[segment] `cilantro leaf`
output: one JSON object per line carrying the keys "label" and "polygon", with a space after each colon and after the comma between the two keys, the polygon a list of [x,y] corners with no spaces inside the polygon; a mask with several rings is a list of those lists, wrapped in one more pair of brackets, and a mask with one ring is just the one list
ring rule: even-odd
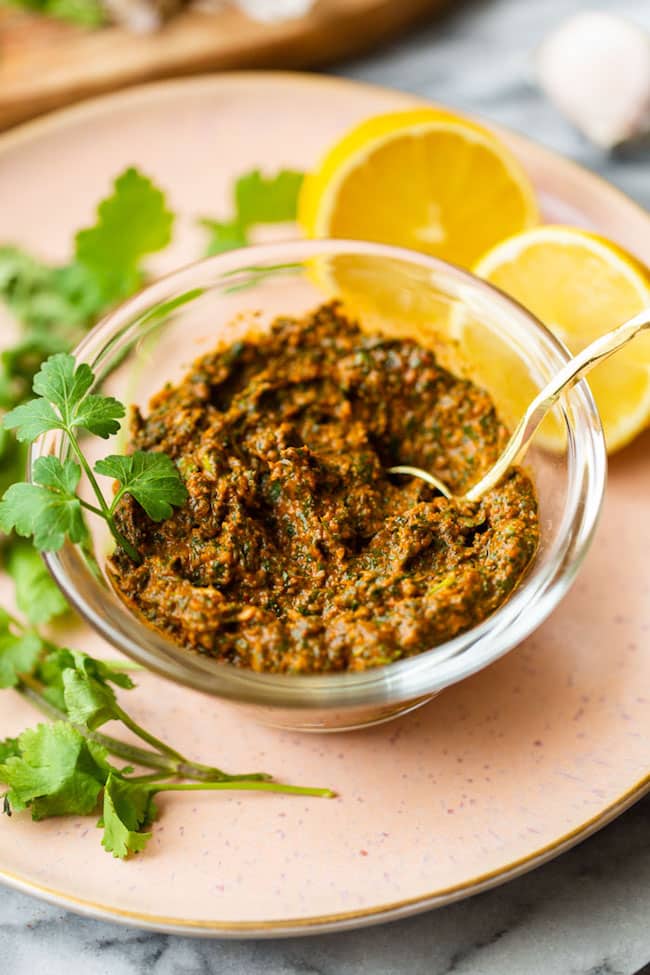
{"label": "cilantro leaf", "polygon": [[115,479],[121,484],[114,504],[126,493],[130,494],[143,508],[148,516],[155,521],[160,521],[171,516],[173,505],[181,505],[188,498],[187,490],[173,461],[164,453],[137,451],[131,455],[125,456],[112,455],[96,463],[94,470],[98,473]]}
{"label": "cilantro leaf", "polygon": [[99,203],[97,223],[93,227],[80,231],[75,240],[77,262],[93,272],[106,303],[121,299],[136,290],[141,282],[140,264],[144,256],[167,246],[171,239],[173,215],[167,208],[164,195],[149,179],[134,168],[129,168],[115,180],[113,194]]}
{"label": "cilantro leaf", "polygon": [[75,687],[70,687],[69,702],[74,711],[74,716],[69,711],[69,716],[77,723],[86,723],[86,714],[94,712],[92,707],[85,715],[81,713],[82,708],[87,707],[88,700],[79,692],[79,683],[94,682],[104,686],[109,682],[126,690],[135,687],[129,675],[121,671],[112,665],[91,657],[81,652],[61,647],[54,647],[40,657],[35,674],[43,686],[43,693],[47,700],[63,711],[68,711],[68,702],[66,698],[66,682],[64,678],[66,671],[76,671],[79,678]]}
{"label": "cilantro leaf", "polygon": [[6,532],[14,530],[20,535],[33,538],[35,546],[42,551],[55,551],[63,545],[66,535],[74,542],[81,542],[87,534],[80,501],[75,493],[81,474],[79,466],[69,459],[63,462],[54,457],[43,457],[36,460],[33,473],[35,484],[16,483],[10,486],[0,501],[0,529]]}
{"label": "cilantro leaf", "polygon": [[130,676],[113,665],[88,655],[78,650],[65,650],[64,653],[68,655],[68,660],[66,660],[65,667],[74,667],[81,674],[103,684],[110,682],[124,689],[131,689],[135,686]]}
{"label": "cilantro leaf", "polygon": [[303,173],[287,169],[281,170],[273,176],[265,177],[258,168],[238,178],[235,184],[234,193],[237,221],[241,227],[248,228],[256,224],[278,223],[295,220],[296,216],[298,196],[304,177]]}
{"label": "cilantro leaf", "polygon": [[5,560],[5,567],[14,581],[17,606],[32,624],[43,624],[65,613],[69,607],[65,598],[54,582],[37,552],[32,546],[23,542],[16,542],[9,547]]}
{"label": "cilantro leaf", "polygon": [[126,858],[129,854],[142,851],[151,837],[151,832],[140,832],[156,818],[156,809],[152,795],[152,790],[111,774],[108,778],[104,792],[103,814],[99,824],[104,830],[102,846],[116,858]]}
{"label": "cilantro leaf", "polygon": [[19,742],[17,738],[7,738],[0,741],[0,764],[4,763],[9,757],[15,756],[19,755]]}
{"label": "cilantro leaf", "polygon": [[199,223],[210,232],[211,237],[206,252],[206,257],[247,246],[249,242],[244,228],[236,221],[222,222],[204,217]]}
{"label": "cilantro leaf", "polygon": [[100,792],[108,777],[110,767],[106,759],[106,749],[87,739],[67,722],[56,722],[49,724],[39,724],[36,728],[25,730],[18,738],[19,754],[8,757],[0,767],[0,780],[9,787],[8,798],[11,807],[18,812],[30,806],[33,820],[38,820],[51,816],[70,814],[88,814],[96,808]]}
{"label": "cilantro leaf", "polygon": [[16,635],[13,631],[8,615],[5,613],[0,616],[0,689],[17,686],[21,673],[31,673],[35,666],[42,648],[42,642],[37,635],[29,633]]}
{"label": "cilantro leaf", "polygon": [[74,668],[65,668],[62,673],[64,700],[67,713],[71,721],[75,724],[87,726],[90,730],[95,730],[103,724],[110,720],[119,718],[115,693],[109,686],[81,673]]}
{"label": "cilantro leaf", "polygon": [[71,660],[70,651],[64,648],[55,647],[43,653],[37,663],[34,673],[35,678],[40,681],[43,686],[42,693],[46,700],[60,710],[65,713],[65,703],[63,689],[63,671],[66,667],[75,665]]}

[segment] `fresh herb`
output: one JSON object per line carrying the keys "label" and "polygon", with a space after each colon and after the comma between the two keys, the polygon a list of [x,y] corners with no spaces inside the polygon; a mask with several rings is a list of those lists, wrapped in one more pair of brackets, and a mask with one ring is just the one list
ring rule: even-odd
{"label": "fresh herb", "polygon": [[67,537],[76,544],[86,539],[87,533],[82,511],[82,502],[75,493],[81,476],[81,468],[74,461],[68,460],[63,463],[55,457],[46,457],[38,459],[34,468],[34,484],[16,483],[9,488],[0,502],[0,528],[7,532],[14,530],[23,537],[32,537],[34,544],[39,551],[54,551],[60,549]]}
{"label": "fresh herb", "polygon": [[112,478],[120,483],[120,487],[113,500],[111,507],[113,512],[124,494],[129,494],[138,502],[153,521],[160,521],[170,517],[174,506],[182,505],[187,498],[187,493],[176,467],[166,454],[137,451],[129,456],[112,455],[96,463],[94,469],[98,473]]}
{"label": "fresh herb", "polygon": [[75,239],[76,260],[94,277],[104,302],[111,303],[122,299],[135,291],[142,283],[141,262],[146,255],[164,249],[170,242],[174,215],[167,209],[164,194],[147,178],[132,167],[115,180],[113,194],[99,204],[95,226],[79,232]]}
{"label": "fresh herb", "polygon": [[66,21],[85,27],[94,28],[101,26],[106,23],[106,12],[100,0],[6,0],[13,5],[23,9]]}
{"label": "fresh herb", "polygon": [[202,218],[200,223],[210,234],[209,242],[205,252],[206,257],[247,246],[249,244],[248,233],[235,221],[222,222],[208,218]]}
{"label": "fresh herb", "polygon": [[266,177],[257,168],[237,178],[233,188],[233,218],[222,221],[207,218],[201,219],[201,225],[211,233],[206,254],[213,255],[250,244],[250,232],[256,225],[288,222],[296,220],[298,196],[305,174],[292,170],[281,170],[274,176]]}
{"label": "fresh herb", "polygon": [[37,551],[28,542],[16,540],[8,549],[5,560],[8,573],[12,577],[15,587],[16,602],[19,609],[31,624],[43,624],[65,613],[67,609],[67,602],[50,575]]}
{"label": "fresh herb", "polygon": [[2,353],[0,360],[0,405],[9,408],[18,404],[30,390],[32,378],[43,360],[53,353],[69,350],[102,312],[137,289],[142,283],[144,274],[142,263],[146,256],[167,246],[171,238],[173,215],[167,208],[164,193],[135,168],[129,168],[115,180],[112,193],[98,204],[96,224],[76,234],[74,259],[66,265],[50,266],[15,247],[0,247],[0,295],[18,322],[22,333],[17,344]]}
{"label": "fresh herb", "polygon": [[[8,410],[0,429],[0,528],[32,538],[39,549],[57,549],[67,538],[78,542],[86,539],[85,509],[105,519],[114,538],[137,561],[139,552],[120,534],[115,521],[116,508],[129,493],[153,520],[161,520],[186,499],[186,490],[173,462],[164,454],[137,452],[129,456],[110,455],[90,468],[78,438],[79,431],[104,438],[116,433],[125,414],[124,406],[110,397],[92,395],[93,372],[66,354],[105,310],[137,289],[144,281],[143,259],[169,243],[173,219],[160,190],[136,169],[129,169],[116,180],[112,194],[99,204],[96,225],[77,234],[73,259],[63,266],[51,266],[14,247],[0,247],[0,296],[16,319],[20,332],[17,343],[0,353],[0,409]],[[11,534],[3,546],[4,565],[14,579],[18,606],[27,624],[0,608],[0,688],[14,688],[53,720],[0,742],[0,781],[8,787],[3,806],[7,814],[29,808],[35,820],[55,815],[100,813],[104,848],[120,859],[143,849],[151,835],[148,828],[156,817],[155,794],[166,791],[237,789],[332,797],[330,790],[299,787],[273,781],[266,773],[229,774],[218,768],[192,761],[139,725],[120,704],[115,688],[126,691],[134,686],[128,674],[88,655],[56,645],[36,627],[65,612],[66,604],[34,549]],[[269,181],[256,171],[239,180],[234,188],[236,219],[229,223],[212,222],[216,251],[244,245],[252,224],[293,219],[301,174],[285,171]],[[63,460],[50,456],[37,459],[31,484],[18,483],[24,476],[27,444],[52,429],[65,432],[73,455]],[[18,0],[18,4],[84,23],[92,23],[95,0]],[[136,746],[98,731],[107,721],[118,722],[148,746]],[[90,482],[97,504],[91,504],[76,494],[83,472]],[[118,482],[116,493],[107,501],[95,475],[108,477]],[[129,763],[120,769],[111,764],[109,756]],[[134,766],[150,772],[134,775]],[[37,397],[27,402],[32,388]]]}
{"label": "fresh herb", "polygon": [[[17,342],[0,353],[0,409],[12,410],[29,398],[34,377],[45,360],[56,353],[68,352],[103,312],[140,286],[144,279],[143,261],[149,254],[166,246],[170,239],[173,217],[160,190],[138,170],[130,167],[116,179],[110,195],[99,203],[96,224],[76,234],[73,258],[61,266],[49,265],[16,247],[0,246],[0,296],[15,319],[19,330]],[[19,443],[9,429],[0,427],[0,496],[14,483],[23,480],[26,464],[26,442]],[[4,566],[26,594],[29,578],[22,556],[14,557],[15,535],[4,540],[1,553]],[[39,591],[48,598],[43,602],[42,619],[62,612],[65,606],[64,597],[54,595],[54,587],[43,570],[38,578]],[[56,10],[82,11],[94,8],[92,0],[56,0]],[[55,505],[50,498],[50,508],[68,516],[75,510],[60,492]],[[53,9],[53,4],[34,0],[32,9]],[[58,491],[54,485],[40,484],[52,493]],[[32,570],[36,574],[36,562],[32,559]]]}
{"label": "fresh herb", "polygon": [[[115,689],[130,690],[134,685],[129,675],[105,662],[76,651],[56,646],[33,629],[5,613],[0,619],[0,680],[4,686],[13,686],[54,720],[0,742],[0,779],[8,788],[3,802],[8,813],[30,809],[33,820],[66,814],[83,815],[101,811],[102,846],[120,859],[143,849],[151,835],[148,828],[158,814],[153,799],[160,792],[185,791],[244,790],[331,797],[331,790],[295,786],[273,781],[266,773],[229,774],[216,767],[193,762],[141,726],[119,703]],[[117,721],[147,744],[148,748],[131,745],[96,730],[109,721]],[[119,769],[109,761],[109,755],[129,762],[127,766]],[[152,770],[149,774],[134,775],[134,765]]]}
{"label": "fresh herb", "polygon": [[0,688],[6,689],[18,685],[20,673],[30,672],[35,666],[42,649],[42,642],[36,634],[17,627],[12,617],[0,608]]}
{"label": "fresh herb", "polygon": [[[72,355],[60,353],[47,359],[34,379],[33,390],[39,396],[5,414],[3,428],[13,430],[19,442],[31,442],[46,432],[60,430],[66,434],[76,460],[48,456],[38,458],[33,469],[33,484],[17,483],[10,486],[0,502],[0,528],[7,532],[14,530],[21,536],[32,537],[36,548],[42,551],[57,551],[67,538],[76,543],[83,541],[87,534],[82,507],[105,519],[115,540],[133,560],[140,561],[138,552],[119,530],[115,518],[117,506],[125,494],[130,494],[145,510],[152,520],[160,521],[169,516],[173,506],[185,502],[187,493],[176,467],[166,454],[138,452],[128,457],[112,455],[100,461],[91,469],[78,438],[78,431],[82,430],[105,439],[118,432],[126,408],[114,398],[90,393],[95,376],[87,363],[77,365]],[[106,500],[94,474],[112,476],[120,486],[110,503]],[[96,506],[80,498],[77,490],[83,471],[86,475],[98,502]]]}

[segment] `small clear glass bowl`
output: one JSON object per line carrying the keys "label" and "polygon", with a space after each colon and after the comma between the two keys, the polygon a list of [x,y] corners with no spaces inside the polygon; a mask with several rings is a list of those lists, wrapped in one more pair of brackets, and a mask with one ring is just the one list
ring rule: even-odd
{"label": "small clear glass bowl", "polygon": [[[149,286],[99,323],[76,349],[77,360],[89,363],[96,375],[95,389],[146,409],[150,397],[168,381],[179,381],[195,358],[224,341],[234,341],[252,328],[266,329],[277,315],[301,315],[337,295],[367,330],[413,337],[434,346],[443,364],[487,386],[505,423],[514,424],[512,389],[533,396],[568,359],[567,349],[528,312],[497,290],[464,271],[420,254],[376,244],[347,241],[282,242],[222,254],[178,271]],[[551,454],[533,446],[525,461],[535,482],[540,506],[541,540],[537,556],[510,599],[480,625],[439,646],[386,666],[361,672],[308,675],[261,674],[235,667],[180,648],[134,615],[114,592],[102,566],[111,544],[102,521],[90,518],[100,573],[77,546],[69,544],[45,557],[52,576],[81,615],[113,646],[146,667],[170,679],[247,708],[263,722],[285,728],[321,731],[357,728],[392,718],[427,702],[442,689],[478,671],[517,645],[551,613],[571,584],[590,544],[602,502],[606,477],[606,456],[600,419],[588,386],[582,381],[566,394],[556,411],[566,435],[564,452]],[[494,389],[483,374],[486,361],[473,361],[462,341],[466,326],[482,330],[482,344],[505,364]],[[30,466],[42,454],[67,455],[65,437],[58,433],[43,436],[32,448]],[[123,449],[123,445],[93,438],[83,445],[92,459]]]}

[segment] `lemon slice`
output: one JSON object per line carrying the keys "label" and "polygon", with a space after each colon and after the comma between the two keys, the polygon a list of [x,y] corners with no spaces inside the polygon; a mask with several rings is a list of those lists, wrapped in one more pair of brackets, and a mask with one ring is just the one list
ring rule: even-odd
{"label": "lemon slice", "polygon": [[[623,249],[601,237],[577,228],[547,225],[516,235],[498,245],[480,259],[474,269],[476,273],[512,296],[531,311],[545,324],[576,354],[592,341],[650,305],[650,271]],[[613,453],[631,440],[650,423],[650,336],[642,335],[608,361],[595,368],[588,378],[603,421],[608,451]],[[461,340],[472,358],[480,357],[482,337],[478,327],[462,331]],[[562,447],[563,439],[558,421],[543,427],[540,433],[545,446],[556,449]],[[482,353],[492,360],[491,368],[502,373],[508,369],[495,358],[493,348],[485,348]],[[530,391],[522,389],[518,408],[521,415]]]}
{"label": "lemon slice", "polygon": [[538,223],[538,212],[532,187],[522,167],[500,140],[492,133],[468,119],[437,108],[423,108],[373,117],[354,128],[330,149],[314,172],[306,177],[299,197],[298,220],[308,236],[359,239],[404,246],[468,267],[489,248],[502,239]]}

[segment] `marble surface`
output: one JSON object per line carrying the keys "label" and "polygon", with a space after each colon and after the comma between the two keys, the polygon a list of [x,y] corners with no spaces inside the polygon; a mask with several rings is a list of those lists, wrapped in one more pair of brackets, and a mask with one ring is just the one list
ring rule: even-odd
{"label": "marble surface", "polygon": [[[2,970],[17,975],[68,975],[82,971],[86,975],[262,975],[387,975],[400,972],[424,975],[630,975],[650,960],[650,797],[607,828],[551,864],[505,886],[453,906],[393,924],[344,934],[268,942],[199,941],[140,932],[81,918],[10,891],[0,889],[0,955]],[[456,0],[455,11],[369,58],[338,66],[335,73],[419,93],[511,126],[597,170],[650,208],[650,150],[626,151],[609,158],[588,145],[539,94],[531,81],[531,53],[547,31],[564,16],[586,7],[617,10],[650,28],[650,5],[644,0]]]}

